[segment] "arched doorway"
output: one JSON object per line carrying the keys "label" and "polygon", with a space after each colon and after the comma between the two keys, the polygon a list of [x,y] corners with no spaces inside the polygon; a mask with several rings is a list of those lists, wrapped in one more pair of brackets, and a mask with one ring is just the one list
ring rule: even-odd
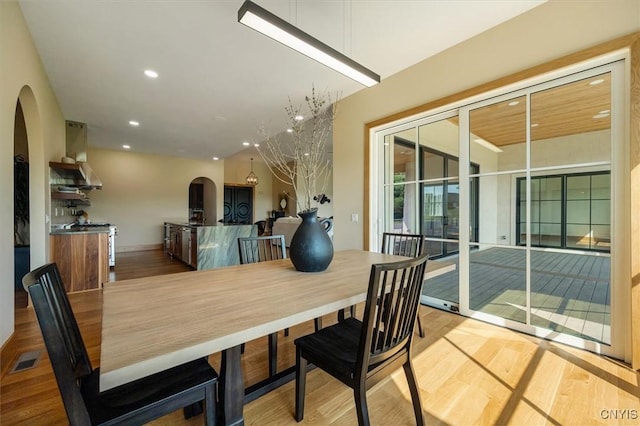
{"label": "arched doorway", "polygon": [[[45,159],[45,153],[41,119],[35,95],[29,86],[23,86],[16,101],[16,126],[20,129],[14,129],[14,138],[19,138],[20,150],[26,152],[29,165],[28,170],[28,233],[29,259],[27,268],[32,269],[45,263],[48,258],[48,214],[49,209],[48,192],[48,169]],[[16,273],[16,279],[20,282],[22,277]],[[14,139],[14,153],[16,148],[16,142]]]}
{"label": "arched doorway", "polygon": [[18,99],[16,106],[14,125],[14,160],[13,164],[14,170],[14,281],[15,308],[22,308],[28,306],[28,296],[21,284],[21,278],[30,270],[30,245],[29,176],[29,150],[26,125],[22,105]]}
{"label": "arched doorway", "polygon": [[215,225],[217,220],[216,211],[216,185],[212,180],[206,177],[197,177],[190,182],[189,189],[189,222],[193,224],[210,225]]}

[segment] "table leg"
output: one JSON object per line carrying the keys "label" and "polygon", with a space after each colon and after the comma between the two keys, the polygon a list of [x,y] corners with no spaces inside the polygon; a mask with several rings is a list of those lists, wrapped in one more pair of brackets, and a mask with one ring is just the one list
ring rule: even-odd
{"label": "table leg", "polygon": [[245,390],[241,363],[241,345],[222,351],[221,367],[219,387],[219,405],[222,418],[222,424],[227,425],[236,425],[240,426],[244,425],[243,411]]}

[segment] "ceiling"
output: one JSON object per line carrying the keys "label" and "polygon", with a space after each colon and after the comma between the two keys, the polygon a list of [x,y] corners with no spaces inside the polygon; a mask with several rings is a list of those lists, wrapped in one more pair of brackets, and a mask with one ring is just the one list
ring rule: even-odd
{"label": "ceiling", "polygon": [[[258,126],[265,125],[273,134],[285,130],[285,107],[290,97],[295,105],[300,104],[313,87],[346,97],[359,90],[371,90],[238,23],[236,17],[243,0],[88,1],[84,0],[32,0],[19,2],[65,119],[87,123],[89,146],[121,150],[123,144],[131,145],[131,151],[196,158],[228,157],[246,149],[242,142],[259,143]],[[382,79],[541,4],[545,0],[460,0],[456,1],[376,0],[255,0],[258,4],[381,75]],[[151,80],[142,73],[147,69],[157,70],[159,77]],[[139,121],[139,127],[130,126],[129,120]]]}

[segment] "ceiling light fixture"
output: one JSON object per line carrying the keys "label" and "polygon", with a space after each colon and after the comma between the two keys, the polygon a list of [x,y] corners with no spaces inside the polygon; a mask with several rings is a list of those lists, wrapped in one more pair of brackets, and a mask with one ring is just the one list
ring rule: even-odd
{"label": "ceiling light fixture", "polygon": [[253,171],[252,162],[253,164],[253,158],[251,158],[251,170],[249,174],[246,178],[247,185],[248,184],[254,186],[258,184],[259,182],[259,180],[257,176]]}
{"label": "ceiling light fixture", "polygon": [[474,142],[494,152],[498,153],[503,152],[503,150],[497,146],[483,139],[477,138],[479,139],[474,139]]}
{"label": "ceiling light fixture", "polygon": [[127,144],[123,145],[122,146],[123,149],[127,149],[127,150],[131,148],[130,145],[125,145]]}
{"label": "ceiling light fixture", "polygon": [[216,161],[219,160],[219,157],[215,156],[211,158]]}
{"label": "ceiling light fixture", "polygon": [[245,141],[245,142],[242,143],[243,146],[249,146],[250,144],[250,143]]}
{"label": "ceiling light fixture", "polygon": [[144,73],[147,77],[152,78],[154,79],[158,77],[158,73],[152,70],[148,69],[144,71]]}
{"label": "ceiling light fixture", "polygon": [[140,123],[137,121],[132,120],[130,121],[129,122],[130,125],[135,127],[139,126]]}
{"label": "ceiling light fixture", "polygon": [[380,83],[380,76],[372,71],[306,33],[289,23],[249,0],[246,0],[238,11],[238,22],[243,24],[293,49],[351,78],[368,87]]}

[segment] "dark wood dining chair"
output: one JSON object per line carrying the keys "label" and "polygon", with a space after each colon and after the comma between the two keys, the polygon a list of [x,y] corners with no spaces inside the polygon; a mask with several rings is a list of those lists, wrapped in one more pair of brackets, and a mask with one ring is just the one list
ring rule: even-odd
{"label": "dark wood dining chair", "polygon": [[[382,246],[381,251],[382,253],[412,257],[416,257],[422,254],[424,242],[424,236],[419,234],[409,234],[385,232],[382,237]],[[419,312],[417,318],[418,326],[418,330],[420,337],[424,337],[424,330],[421,323]]]}
{"label": "dark wood dining chair", "polygon": [[[288,258],[287,257],[284,235],[273,235],[271,236],[249,237],[239,237],[238,240],[240,263],[244,264]],[[268,335],[269,367],[269,373],[271,377],[277,373],[277,343],[278,333],[273,333]],[[285,336],[288,336],[288,329],[285,329]]]}
{"label": "dark wood dining chair", "polygon": [[428,255],[424,254],[416,258],[390,263],[372,265],[366,302],[362,321],[351,317],[314,333],[295,340],[296,350],[296,388],[295,417],[297,421],[303,420],[304,410],[307,364],[311,363],[353,389],[359,425],[369,425],[366,391],[402,365],[407,378],[417,424],[424,425],[420,393],[412,364],[411,353],[412,339]]}
{"label": "dark wood dining chair", "polygon": [[185,419],[202,410],[200,404],[204,402],[205,424],[216,425],[216,388],[218,376],[205,357],[103,392],[99,391],[99,368],[93,369],[56,264],[50,263],[34,270],[23,277],[23,285],[30,295],[70,425],[95,425],[140,424],[145,423],[184,407]]}

